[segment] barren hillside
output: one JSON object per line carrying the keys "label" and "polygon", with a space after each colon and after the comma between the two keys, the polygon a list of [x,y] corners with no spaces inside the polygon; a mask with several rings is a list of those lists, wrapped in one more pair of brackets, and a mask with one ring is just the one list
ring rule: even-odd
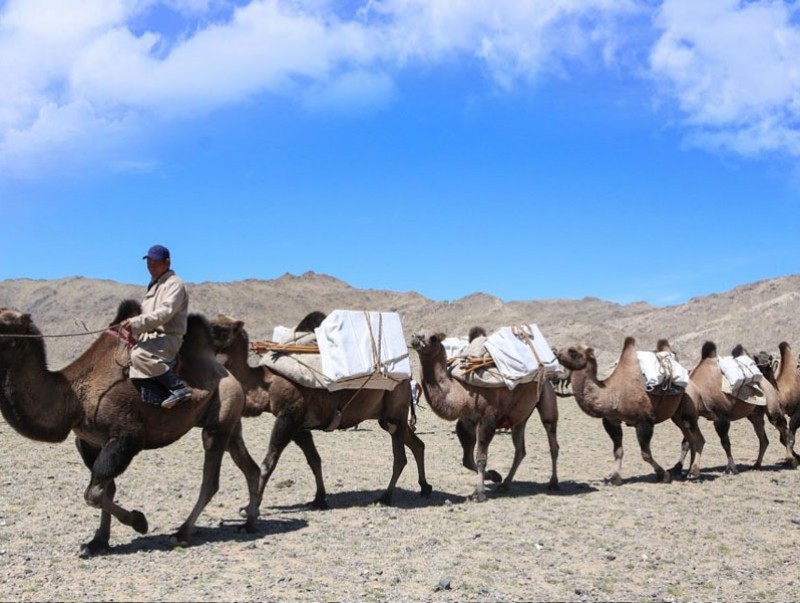
{"label": "barren hillside", "polygon": [[[244,320],[252,339],[268,339],[276,325],[294,326],[310,310],[359,309],[399,312],[407,336],[422,325],[440,328],[449,335],[465,335],[471,326],[480,324],[490,331],[501,326],[530,322],[537,323],[550,344],[557,347],[578,342],[596,346],[602,368],[615,362],[625,335],[635,336],[641,348],[652,348],[658,338],[668,337],[687,367],[695,365],[704,340],[714,340],[723,353],[740,342],[753,351],[763,349],[776,353],[781,340],[800,346],[800,318],[796,311],[800,297],[800,274],[743,285],[729,291],[692,299],[684,304],[660,308],[641,303],[622,305],[593,298],[574,300],[539,300],[506,302],[481,292],[450,302],[435,302],[417,293],[354,288],[333,277],[308,272],[300,276],[286,275],[274,280],[248,280],[225,283],[207,282],[189,285],[192,311],[212,316],[221,313]],[[127,297],[141,298],[145,287],[77,277],[55,280],[0,280],[0,306],[29,311],[44,334],[53,335],[98,330],[112,321],[118,302]],[[89,344],[86,337],[48,338],[47,343],[50,368],[60,368],[74,358]]]}

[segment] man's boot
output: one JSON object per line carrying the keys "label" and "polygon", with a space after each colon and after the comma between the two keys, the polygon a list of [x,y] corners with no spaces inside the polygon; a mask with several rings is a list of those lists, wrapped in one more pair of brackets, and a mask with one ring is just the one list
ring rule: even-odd
{"label": "man's boot", "polygon": [[169,390],[170,394],[161,404],[161,407],[169,409],[184,400],[190,399],[192,395],[191,389],[187,387],[185,383],[170,369],[167,372],[154,378],[157,381]]}

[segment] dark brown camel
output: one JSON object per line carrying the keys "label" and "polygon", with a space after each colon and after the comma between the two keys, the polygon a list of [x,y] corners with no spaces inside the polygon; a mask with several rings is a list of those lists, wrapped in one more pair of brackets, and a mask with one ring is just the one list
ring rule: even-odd
{"label": "dark brown camel", "polygon": [[[757,458],[753,466],[754,470],[760,468],[769,442],[765,429],[764,417],[767,413],[767,407],[748,403],[722,390],[723,375],[719,363],[716,344],[708,340],[701,348],[701,359],[690,373],[690,379],[696,387],[697,394],[693,398],[698,414],[713,423],[727,458],[726,473],[737,474],[738,470],[732,454],[729,432],[731,422],[745,418],[751,422],[759,441],[759,449]],[[771,394],[771,390],[766,388],[767,404],[774,409],[777,401]]]}
{"label": "dark brown camel", "polygon": [[[145,404],[127,377],[128,349],[115,332],[108,331],[100,335],[79,358],[60,371],[47,370],[45,347],[39,331],[28,314],[9,309],[0,309],[0,410],[8,423],[23,436],[42,442],[62,442],[73,431],[81,457],[92,473],[84,498],[88,504],[101,510],[100,525],[92,539],[81,546],[81,556],[86,557],[109,550],[111,516],[142,534],[148,532],[148,523],[143,513],[137,510],[128,511],[115,502],[115,478],[121,475],[139,451],[167,446],[186,434],[192,427],[201,426],[205,454],[200,494],[189,516],[172,537],[173,544],[186,545],[199,515],[218,490],[221,461],[226,449],[246,477],[249,495],[245,528],[255,532],[260,500],[258,496],[258,466],[248,453],[242,438],[240,419],[244,405],[244,395],[240,384],[215,360],[208,324],[202,317],[192,314],[181,351],[183,379],[192,387],[193,399],[168,410]],[[112,325],[139,312],[138,302],[122,302]]]}
{"label": "dark brown camel", "polygon": [[[770,386],[775,389],[778,401],[777,409],[771,407],[768,402],[767,413],[767,418],[779,431],[781,443],[785,446],[786,452],[785,461],[788,468],[797,469],[800,457],[794,450],[797,429],[800,424],[800,375],[791,346],[786,341],[779,343],[780,361],[776,362],[771,355],[764,351],[752,356]],[[762,385],[767,392],[768,386],[762,381]],[[776,364],[778,370],[775,374]]]}
{"label": "dark brown camel", "polygon": [[[396,484],[407,462],[404,445],[409,447],[416,461],[421,494],[424,498],[431,494],[433,488],[426,482],[424,460],[424,442],[409,429],[408,422],[411,405],[410,379],[399,382],[392,391],[372,389],[328,391],[324,389],[305,387],[263,366],[253,367],[248,364],[249,338],[242,322],[219,314],[212,322],[214,347],[220,360],[242,383],[248,400],[248,417],[268,409],[276,418],[271,434],[267,452],[261,466],[259,492],[261,496],[286,446],[293,441],[302,449],[316,480],[316,495],[310,506],[319,509],[328,509],[321,460],[310,430],[329,430],[337,411],[342,412],[335,429],[347,429],[367,420],[377,420],[380,426],[391,435],[394,462],[389,486],[377,502],[390,506]],[[296,332],[312,331],[326,317],[320,311],[308,315],[296,328]]]}
{"label": "dark brown camel", "polygon": [[[442,342],[447,335],[433,330],[423,330],[412,336],[411,345],[418,353],[422,371],[421,385],[430,407],[442,419],[456,422],[456,431],[463,450],[463,466],[477,473],[477,485],[470,499],[478,501],[486,500],[485,479],[499,483],[501,491],[507,491],[520,464],[525,456],[525,428],[532,411],[536,408],[548,437],[552,466],[552,471],[548,488],[558,489],[557,462],[559,448],[557,440],[558,407],[552,385],[545,379],[519,384],[512,391],[505,387],[482,387],[465,384],[451,376],[447,364],[446,352]],[[487,470],[488,449],[497,429],[510,426],[515,453],[511,468],[504,481],[496,470]]]}
{"label": "dark brown camel", "polygon": [[[602,419],[604,428],[612,440],[615,468],[605,479],[616,486],[622,484],[621,469],[624,452],[622,423],[635,427],[643,459],[652,466],[659,482],[670,483],[672,475],[680,475],[680,465],[673,467],[671,472],[667,472],[654,460],[650,447],[655,425],[670,419],[678,426],[689,445],[691,456],[689,478],[699,477],[699,461],[703,446],[702,438],[697,427],[697,413],[691,400],[685,391],[655,390],[648,392],[645,387],[636,351],[636,343],[634,337],[626,337],[619,360],[609,376],[603,380],[598,379],[596,355],[593,349],[581,346],[575,346],[563,349],[557,355],[559,362],[572,372],[572,392],[579,406],[588,416]],[[660,340],[659,351],[669,351],[669,345],[666,340]]]}

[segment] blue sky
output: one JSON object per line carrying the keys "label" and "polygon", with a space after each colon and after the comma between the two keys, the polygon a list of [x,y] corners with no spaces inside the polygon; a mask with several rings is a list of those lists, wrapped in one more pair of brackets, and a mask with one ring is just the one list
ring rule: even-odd
{"label": "blue sky", "polygon": [[675,304],[759,280],[797,273],[800,260],[800,9],[794,2],[714,0],[251,0],[0,0],[0,255],[0,279],[86,277],[145,284],[144,251],[155,242],[171,247],[174,269],[188,282],[270,279],[310,271],[331,275],[359,288],[416,291],[435,300],[454,300],[478,291],[509,300],[597,297],[621,303]]}

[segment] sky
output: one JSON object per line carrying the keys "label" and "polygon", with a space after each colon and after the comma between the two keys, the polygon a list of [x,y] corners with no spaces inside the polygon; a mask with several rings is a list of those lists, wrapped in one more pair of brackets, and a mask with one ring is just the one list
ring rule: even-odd
{"label": "sky", "polygon": [[313,272],[338,278],[357,288],[417,292],[436,301],[451,301],[481,291],[506,301],[596,298],[624,304],[642,301],[663,307],[766,279],[800,272],[800,5],[784,0],[0,0],[0,279],[82,277],[145,285],[149,277],[142,256],[153,243],[169,246],[174,270],[188,283],[270,279]]}

